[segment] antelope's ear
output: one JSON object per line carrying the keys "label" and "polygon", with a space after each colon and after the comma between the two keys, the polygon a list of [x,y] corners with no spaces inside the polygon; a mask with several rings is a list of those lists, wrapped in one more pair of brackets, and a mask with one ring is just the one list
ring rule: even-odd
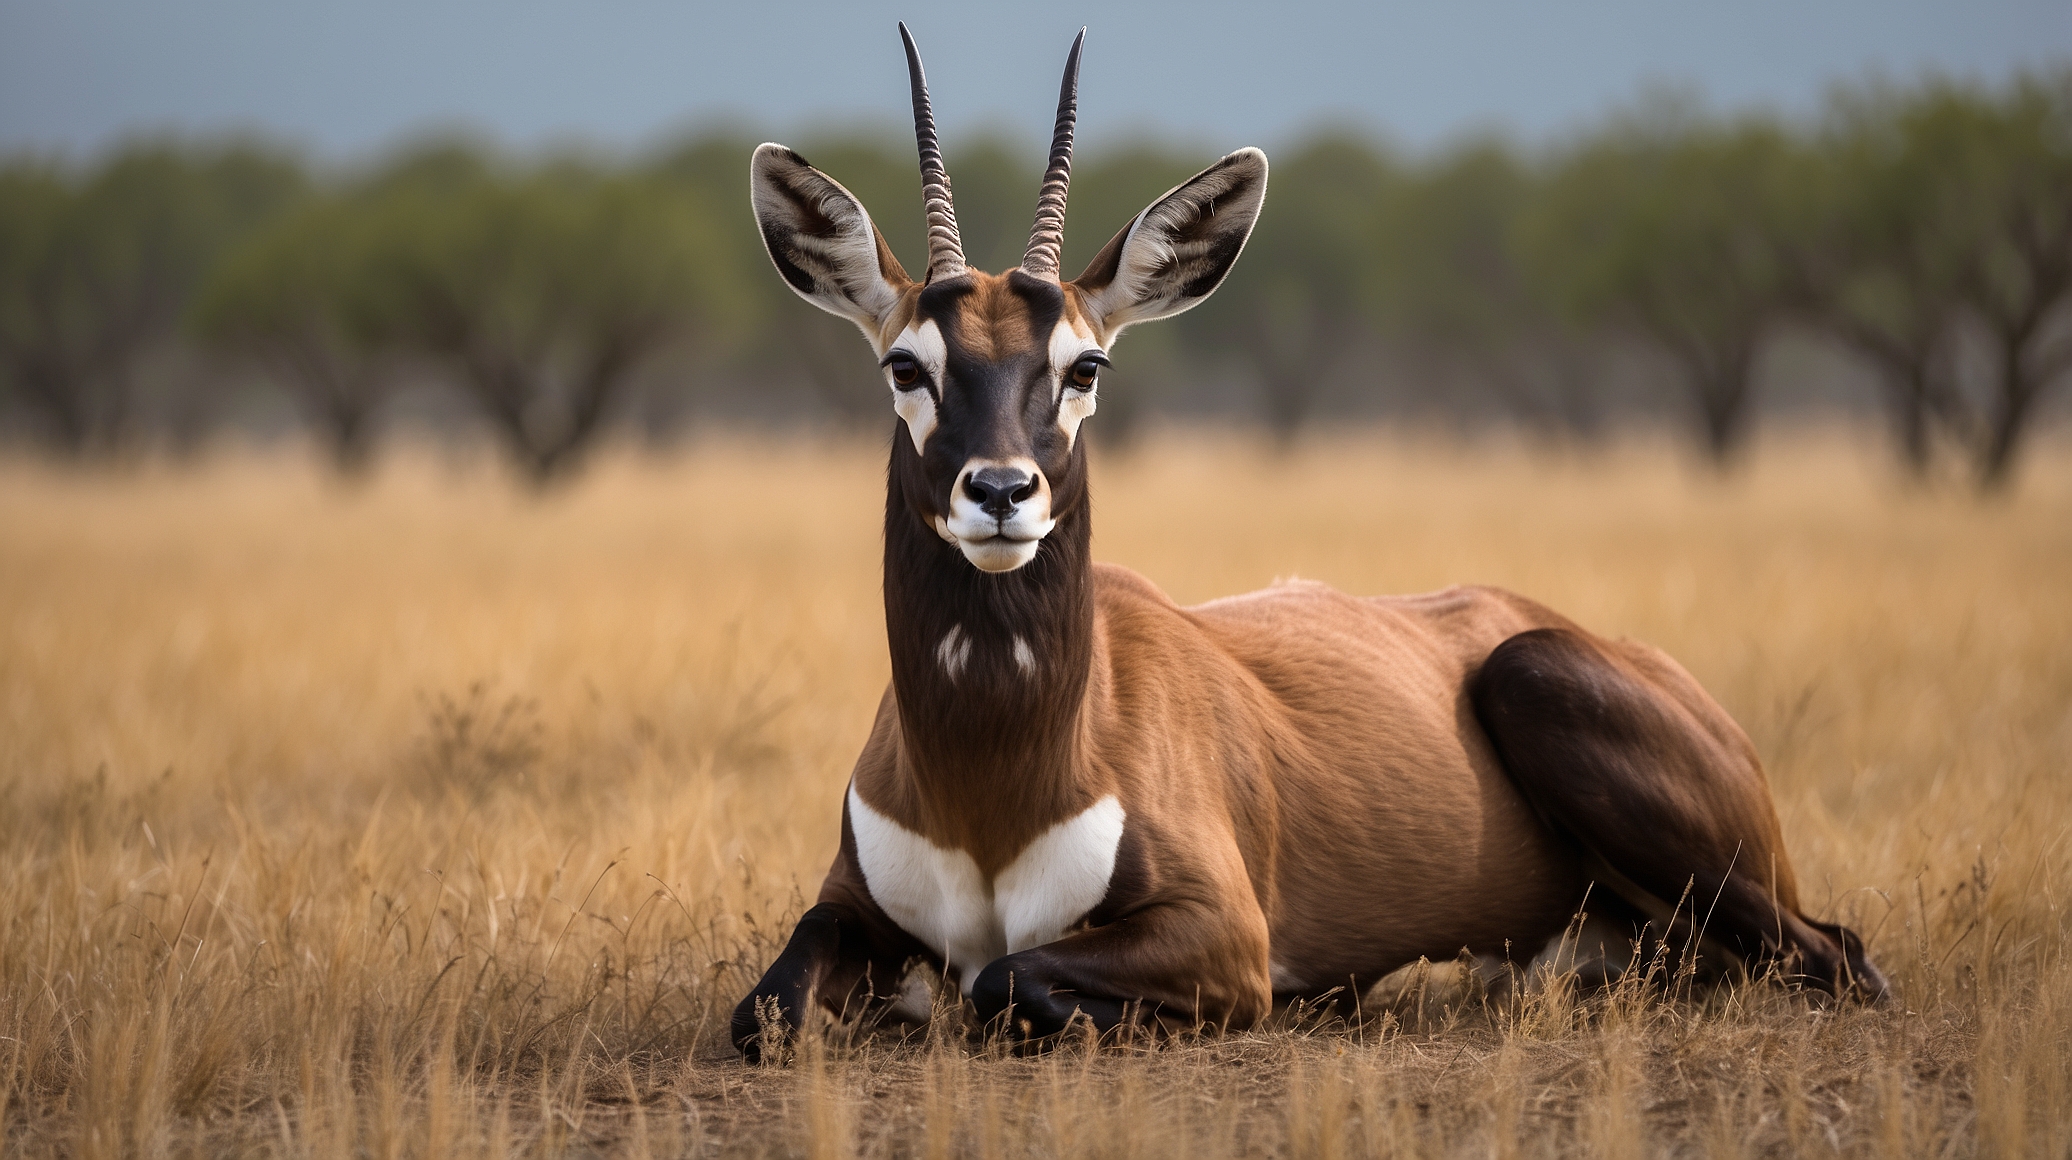
{"label": "antelope's ear", "polygon": [[876,346],[878,332],[911,282],[855,196],[787,147],[767,142],[756,149],[751,165],[751,200],[764,244],[780,275],[800,296],[827,311],[857,323]]}
{"label": "antelope's ear", "polygon": [[1181,313],[1207,298],[1223,280],[1236,261],[1257,220],[1266,190],[1268,166],[1264,153],[1254,147],[1235,151],[1152,203],[1108,243],[1074,282],[1106,339],[1126,325]]}

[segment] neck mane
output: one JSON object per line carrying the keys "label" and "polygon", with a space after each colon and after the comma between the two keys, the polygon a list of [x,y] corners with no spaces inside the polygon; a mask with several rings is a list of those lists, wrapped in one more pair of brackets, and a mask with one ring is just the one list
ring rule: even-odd
{"label": "neck mane", "polygon": [[1089,506],[1083,497],[1062,514],[1032,561],[1011,573],[985,573],[921,521],[902,494],[894,472],[886,510],[884,572],[886,621],[900,736],[899,789],[926,832],[940,841],[975,850],[1007,842],[1014,846],[1085,805],[1079,787],[1085,767],[1082,728],[1095,643]]}

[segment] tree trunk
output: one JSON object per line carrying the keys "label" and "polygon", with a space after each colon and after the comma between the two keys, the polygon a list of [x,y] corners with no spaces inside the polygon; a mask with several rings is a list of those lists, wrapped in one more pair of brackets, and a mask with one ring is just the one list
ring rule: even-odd
{"label": "tree trunk", "polygon": [[372,427],[369,407],[342,402],[328,411],[324,432],[333,467],[340,476],[351,481],[363,480],[369,475],[372,463]]}
{"label": "tree trunk", "polygon": [[1984,438],[1978,444],[1977,477],[1980,490],[1989,493],[2005,489],[2012,481],[2016,462],[2035,404],[2050,384],[2072,367],[2072,339],[2051,343],[2061,328],[2053,325],[2053,320],[2064,321],[2061,310],[2072,298],[2040,297],[2030,308],[1996,324],[1993,329],[2000,348],[1993,403]]}
{"label": "tree trunk", "polygon": [[1656,342],[1681,365],[1687,389],[1692,393],[1700,447],[1715,470],[1723,474],[1731,468],[1744,440],[1756,352],[1764,326],[1762,317],[1736,319],[1733,325],[1720,325],[1709,332],[1680,326],[1668,318],[1644,316],[1644,325]]}
{"label": "tree trunk", "polygon": [[2016,328],[2002,334],[1997,393],[1988,431],[1980,447],[1978,463],[1978,486],[1982,492],[1990,494],[2004,491],[2012,481],[2014,463],[2037,386],[2025,375],[2024,355],[2030,328]]}
{"label": "tree trunk", "polygon": [[78,460],[86,455],[91,437],[90,425],[82,389],[74,376],[59,368],[45,365],[31,365],[19,369],[15,377],[23,389],[23,394],[43,416],[52,436],[51,445],[64,458]]}
{"label": "tree trunk", "polygon": [[1312,408],[1315,391],[1314,380],[1305,367],[1283,367],[1268,368],[1262,374],[1265,416],[1269,433],[1276,451],[1285,453],[1292,449],[1295,439]]}
{"label": "tree trunk", "polygon": [[1737,344],[1709,364],[1691,367],[1692,382],[1696,392],[1704,450],[1714,468],[1723,473],[1733,466],[1745,442],[1753,363],[1751,344]]}
{"label": "tree trunk", "polygon": [[1883,374],[1902,471],[1908,479],[1917,483],[1926,480],[1932,466],[1933,452],[1933,422],[1939,414],[1946,422],[1957,423],[1957,416],[1951,413],[1954,400],[1939,401],[1932,370],[1932,353],[1922,349],[1889,352]]}
{"label": "tree trunk", "polygon": [[1895,432],[1902,470],[1908,478],[1917,482],[1927,477],[1931,463],[1927,401],[1919,383],[1915,381],[1907,388],[1894,391],[1892,404],[1895,422]]}

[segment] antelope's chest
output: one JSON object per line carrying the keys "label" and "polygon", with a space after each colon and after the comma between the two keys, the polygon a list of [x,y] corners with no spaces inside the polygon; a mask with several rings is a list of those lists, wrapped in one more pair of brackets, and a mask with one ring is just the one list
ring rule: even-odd
{"label": "antelope's chest", "polygon": [[861,869],[874,902],[900,927],[943,956],[947,968],[956,969],[967,993],[982,967],[1001,956],[1053,941],[1100,903],[1107,892],[1126,818],[1118,799],[1111,795],[1043,832],[1008,865],[988,880],[968,852],[940,847],[868,806],[852,785],[848,794],[849,817]]}

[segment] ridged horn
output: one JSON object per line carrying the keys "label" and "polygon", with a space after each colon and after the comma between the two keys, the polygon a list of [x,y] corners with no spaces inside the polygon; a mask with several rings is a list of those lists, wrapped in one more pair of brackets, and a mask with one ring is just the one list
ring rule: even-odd
{"label": "ridged horn", "polygon": [[927,282],[960,275],[967,269],[956,219],[950,182],[943,163],[922,64],[916,45],[905,24],[900,21],[899,28],[904,44],[909,71],[928,240]]}
{"label": "ridged horn", "polygon": [[1023,270],[1038,276],[1057,277],[1060,263],[1077,111],[1077,80],[1085,31],[1084,26],[1074,41],[1065,66],[1047,171],[1042,185],[1031,235],[1022,264]]}

